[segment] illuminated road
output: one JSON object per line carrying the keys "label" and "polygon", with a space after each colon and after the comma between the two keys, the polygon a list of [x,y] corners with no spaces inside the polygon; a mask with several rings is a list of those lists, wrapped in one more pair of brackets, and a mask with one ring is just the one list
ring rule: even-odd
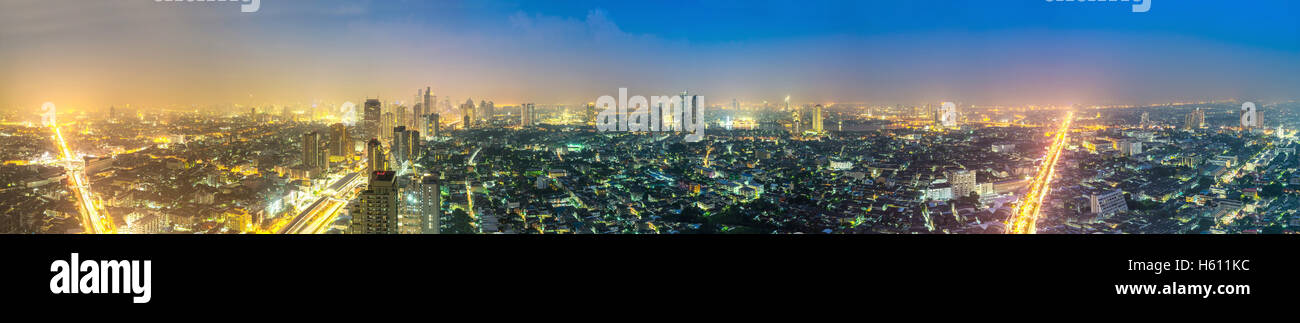
{"label": "illuminated road", "polygon": [[[474,206],[473,190],[472,183],[468,177],[465,182],[467,192],[467,196],[468,214],[471,219],[477,219],[477,215],[475,211]],[[475,160],[477,156],[482,149],[481,146],[474,151],[469,160],[467,165],[472,166],[476,165]]]}
{"label": "illuminated road", "polygon": [[466,179],[465,183],[467,192],[467,196],[468,214],[472,219],[478,219],[474,207],[473,188],[470,180]]}
{"label": "illuminated road", "polygon": [[1054,170],[1062,150],[1065,145],[1073,116],[1073,112],[1068,112],[1050,147],[1039,171],[1031,183],[1029,190],[1009,221],[1007,231],[1011,234],[1031,234],[1036,233],[1036,223],[1038,219],[1040,206],[1044,198],[1050,191],[1052,178],[1054,177]]}
{"label": "illuminated road", "polygon": [[353,172],[341,178],[333,183],[322,193],[320,197],[307,208],[301,212],[287,225],[277,233],[284,234],[317,234],[325,232],[336,219],[338,215],[344,208],[352,197],[355,188],[366,182],[366,178],[359,172]]}
{"label": "illuminated road", "polygon": [[68,173],[70,187],[79,200],[79,208],[84,232],[97,234],[104,233],[115,233],[116,229],[112,219],[106,211],[100,210],[93,195],[89,189],[88,181],[84,176],[83,169],[74,165],[75,160],[68,147],[59,127],[53,126],[55,133],[55,140],[58,145]]}

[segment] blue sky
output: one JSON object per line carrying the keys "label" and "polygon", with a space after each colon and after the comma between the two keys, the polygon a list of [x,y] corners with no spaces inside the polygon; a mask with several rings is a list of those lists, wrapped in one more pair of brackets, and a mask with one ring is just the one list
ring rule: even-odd
{"label": "blue sky", "polygon": [[1068,104],[1143,103],[1220,98],[1283,99],[1300,97],[1300,5],[1284,0],[1246,1],[1160,0],[1147,13],[1132,13],[1127,3],[1053,3],[1040,0],[965,1],[426,1],[262,0],[262,11],[244,15],[228,4],[162,4],[146,0],[73,1],[12,0],[0,5],[0,35],[10,44],[0,48],[0,56],[15,72],[1,77],[0,106],[25,106],[55,99],[87,106],[118,104],[286,104],[314,100],[354,100],[360,97],[408,98],[425,85],[458,101],[484,98],[506,104],[528,101],[542,104],[587,102],[625,87],[644,95],[690,90],[708,96],[713,102],[777,100],[789,94],[798,102],[920,103],[950,100],[974,104]]}

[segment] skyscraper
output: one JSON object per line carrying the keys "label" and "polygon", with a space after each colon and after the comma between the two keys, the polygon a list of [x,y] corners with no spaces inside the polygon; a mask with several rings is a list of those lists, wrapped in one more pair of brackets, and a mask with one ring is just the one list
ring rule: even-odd
{"label": "skyscraper", "polygon": [[364,104],[363,116],[364,132],[365,136],[370,137],[380,137],[381,133],[380,123],[381,113],[381,102],[377,99],[367,99]]}
{"label": "skyscraper", "polygon": [[524,103],[520,105],[521,115],[521,126],[527,127],[535,124],[535,104],[531,103]]}
{"label": "skyscraper", "polygon": [[[798,108],[790,109],[792,121],[791,124],[792,133],[795,135],[802,135],[803,131],[802,111]],[[788,108],[788,101],[787,106]]]}
{"label": "skyscraper", "polygon": [[812,125],[812,131],[820,135],[824,133],[823,120],[823,106],[819,104],[814,107]]}
{"label": "skyscraper", "polygon": [[493,117],[495,113],[494,109],[494,105],[492,101],[481,100],[479,105],[476,110],[476,116],[479,120],[483,120],[489,122]]}
{"label": "skyscraper", "polygon": [[372,172],[366,189],[360,193],[357,203],[351,207],[351,216],[350,231],[355,234],[398,234],[398,216],[399,200],[396,186],[394,185],[395,173],[391,171]]}
{"label": "skyscraper", "polygon": [[367,171],[371,173],[375,172],[388,170],[385,153],[382,145],[377,138],[372,138],[367,144],[367,154],[368,166]]}
{"label": "skyscraper", "polygon": [[1190,113],[1185,117],[1185,124],[1184,128],[1190,130],[1200,129],[1204,126],[1205,120],[1205,116],[1204,111],[1199,108]]}
{"label": "skyscraper", "polygon": [[[595,126],[595,118],[596,114],[595,107],[595,102],[590,102],[586,105],[584,121],[586,125],[591,126]],[[662,113],[662,108],[661,111]]]}
{"label": "skyscraper", "polygon": [[406,127],[402,126],[398,126],[393,128],[392,129],[392,137],[390,153],[392,155],[390,159],[394,165],[394,168],[400,169],[402,164],[408,160],[406,158],[409,154],[408,150],[410,147],[409,136],[408,138]]}
{"label": "skyscraper", "polygon": [[407,111],[406,107],[401,105],[396,105],[393,110],[393,126],[407,126],[409,122],[408,123]]}
{"label": "skyscraper", "polygon": [[406,126],[410,128],[419,128],[424,127],[424,121],[423,107],[422,103],[416,103],[412,109],[412,118],[406,122],[399,125]]}
{"label": "skyscraper", "polygon": [[408,130],[406,134],[407,138],[406,140],[407,144],[406,152],[407,152],[406,160],[414,162],[419,155],[421,147],[421,143],[420,132],[415,130]]}
{"label": "skyscraper", "polygon": [[429,126],[425,115],[435,114],[436,110],[433,105],[437,101],[432,96],[431,91],[431,87],[427,87],[421,96],[422,104],[422,111],[417,111],[416,118],[418,124],[413,128],[421,132],[428,133],[432,132],[427,127]]}
{"label": "skyscraper", "polygon": [[424,105],[426,108],[426,113],[430,113],[434,112],[433,105],[436,104],[436,97],[432,95],[431,91],[431,87],[426,87],[424,94],[423,101]]}
{"label": "skyscraper", "polygon": [[328,147],[324,135],[316,131],[311,131],[303,135],[302,144],[303,153],[302,156],[302,165],[309,169],[314,177],[319,174],[328,171]]}
{"label": "skyscraper", "polygon": [[353,152],[353,146],[352,141],[348,133],[346,124],[341,123],[334,123],[331,127],[330,156],[351,156]]}
{"label": "skyscraper", "polygon": [[442,213],[441,208],[441,192],[439,180],[436,175],[429,175],[422,178],[419,188],[420,194],[420,198],[419,202],[423,233],[428,234],[436,234],[440,233],[440,221]]}
{"label": "skyscraper", "polygon": [[463,125],[462,125],[464,129],[469,129],[473,127],[477,121],[477,117],[475,114],[475,108],[471,98],[464,103],[460,107],[460,108],[464,117]]}
{"label": "skyscraper", "polygon": [[422,98],[413,104],[412,115],[410,122],[401,124],[401,125],[410,127],[414,128],[423,127],[423,123],[422,121],[425,113],[424,111],[427,106],[423,102],[422,96],[423,97],[427,96],[427,94],[421,93],[422,89],[417,89],[417,98]]}
{"label": "skyscraper", "polygon": [[391,152],[392,156],[391,160],[394,165],[399,166],[404,163],[412,161],[418,154],[420,140],[418,131],[410,130],[403,126],[394,127],[392,133],[393,138],[391,146]]}
{"label": "skyscraper", "polygon": [[427,126],[430,136],[435,138],[440,136],[440,115],[437,113],[430,113],[428,119],[428,126]]}
{"label": "skyscraper", "polygon": [[[394,128],[394,124],[393,115],[390,111],[382,114],[380,124],[380,129],[384,129],[385,131],[389,131]],[[381,136],[381,138],[385,138],[392,142],[393,138],[390,137],[391,133],[385,133],[386,136]]]}

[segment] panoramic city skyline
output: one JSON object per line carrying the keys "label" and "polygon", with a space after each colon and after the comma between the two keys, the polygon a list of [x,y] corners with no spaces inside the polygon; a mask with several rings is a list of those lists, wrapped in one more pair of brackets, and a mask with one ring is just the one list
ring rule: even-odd
{"label": "panoramic city skyline", "polygon": [[87,2],[19,0],[6,2],[0,14],[0,33],[9,45],[0,49],[4,70],[0,107],[34,109],[48,101],[70,109],[103,109],[110,106],[179,107],[226,105],[286,105],[350,101],[378,97],[387,102],[411,100],[416,89],[431,86],[436,96],[450,95],[453,102],[487,99],[503,106],[527,102],[577,105],[626,87],[637,93],[668,94],[687,90],[709,96],[713,103],[777,101],[790,94],[796,103],[853,102],[863,104],[921,103],[947,101],[989,105],[1143,104],[1218,99],[1289,100],[1300,85],[1300,30],[1287,20],[1296,13],[1296,5],[1285,1],[1255,1],[1249,7],[1222,1],[1197,1],[1162,4],[1145,13],[1132,13],[1124,5],[1056,3],[1039,1],[902,3],[817,2],[770,2],[758,7],[735,1],[694,1],[637,3],[584,1],[548,2],[263,1],[258,12],[241,14],[235,5],[120,0]]}
{"label": "panoramic city skyline", "polygon": [[[492,308],[484,313],[548,314],[572,308],[674,310],[676,303],[706,304],[707,309],[789,310],[798,314],[843,307],[929,314],[887,304],[889,301],[962,310],[1014,304],[1016,310],[1085,304],[1113,317],[1116,308],[1185,313],[1189,304],[1219,312],[1261,308],[1264,300],[1295,303],[1291,237],[1300,233],[1300,2],[1290,0],[0,0],[0,239],[10,239],[0,275],[22,312],[146,313],[188,306],[180,317],[197,313],[246,313],[248,308],[300,316],[314,313],[426,313],[430,303],[456,312],[471,308],[442,301],[437,293]],[[644,297],[646,289],[685,295],[686,298]],[[582,291],[595,299],[551,296],[555,291]],[[844,293],[884,295],[887,302]],[[708,307],[724,299],[744,306]]]}

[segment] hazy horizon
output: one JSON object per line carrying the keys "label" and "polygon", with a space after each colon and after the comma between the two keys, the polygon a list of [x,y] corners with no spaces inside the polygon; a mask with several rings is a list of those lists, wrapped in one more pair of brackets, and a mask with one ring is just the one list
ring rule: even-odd
{"label": "hazy horizon", "polygon": [[630,95],[659,95],[687,90],[707,96],[709,103],[779,101],[789,94],[795,103],[849,102],[884,105],[947,101],[984,105],[1142,104],[1229,99],[1265,101],[1296,99],[1300,81],[1300,25],[1291,20],[1300,5],[1285,1],[1251,1],[1249,7],[1225,1],[1161,2],[1146,13],[1133,13],[1122,3],[1053,3],[1041,1],[957,1],[913,2],[775,1],[758,4],[746,1],[672,1],[641,3],[618,1],[469,1],[314,1],[262,0],[260,12],[242,13],[231,3],[161,3],[150,0],[71,1],[9,0],[0,5],[0,71],[0,108],[36,108],[48,100],[62,107],[94,109],[116,106],[282,105],[353,101],[368,97],[407,102],[426,86],[456,104],[468,98],[493,101],[500,106],[532,101],[540,105],[583,103],[628,87]]}

